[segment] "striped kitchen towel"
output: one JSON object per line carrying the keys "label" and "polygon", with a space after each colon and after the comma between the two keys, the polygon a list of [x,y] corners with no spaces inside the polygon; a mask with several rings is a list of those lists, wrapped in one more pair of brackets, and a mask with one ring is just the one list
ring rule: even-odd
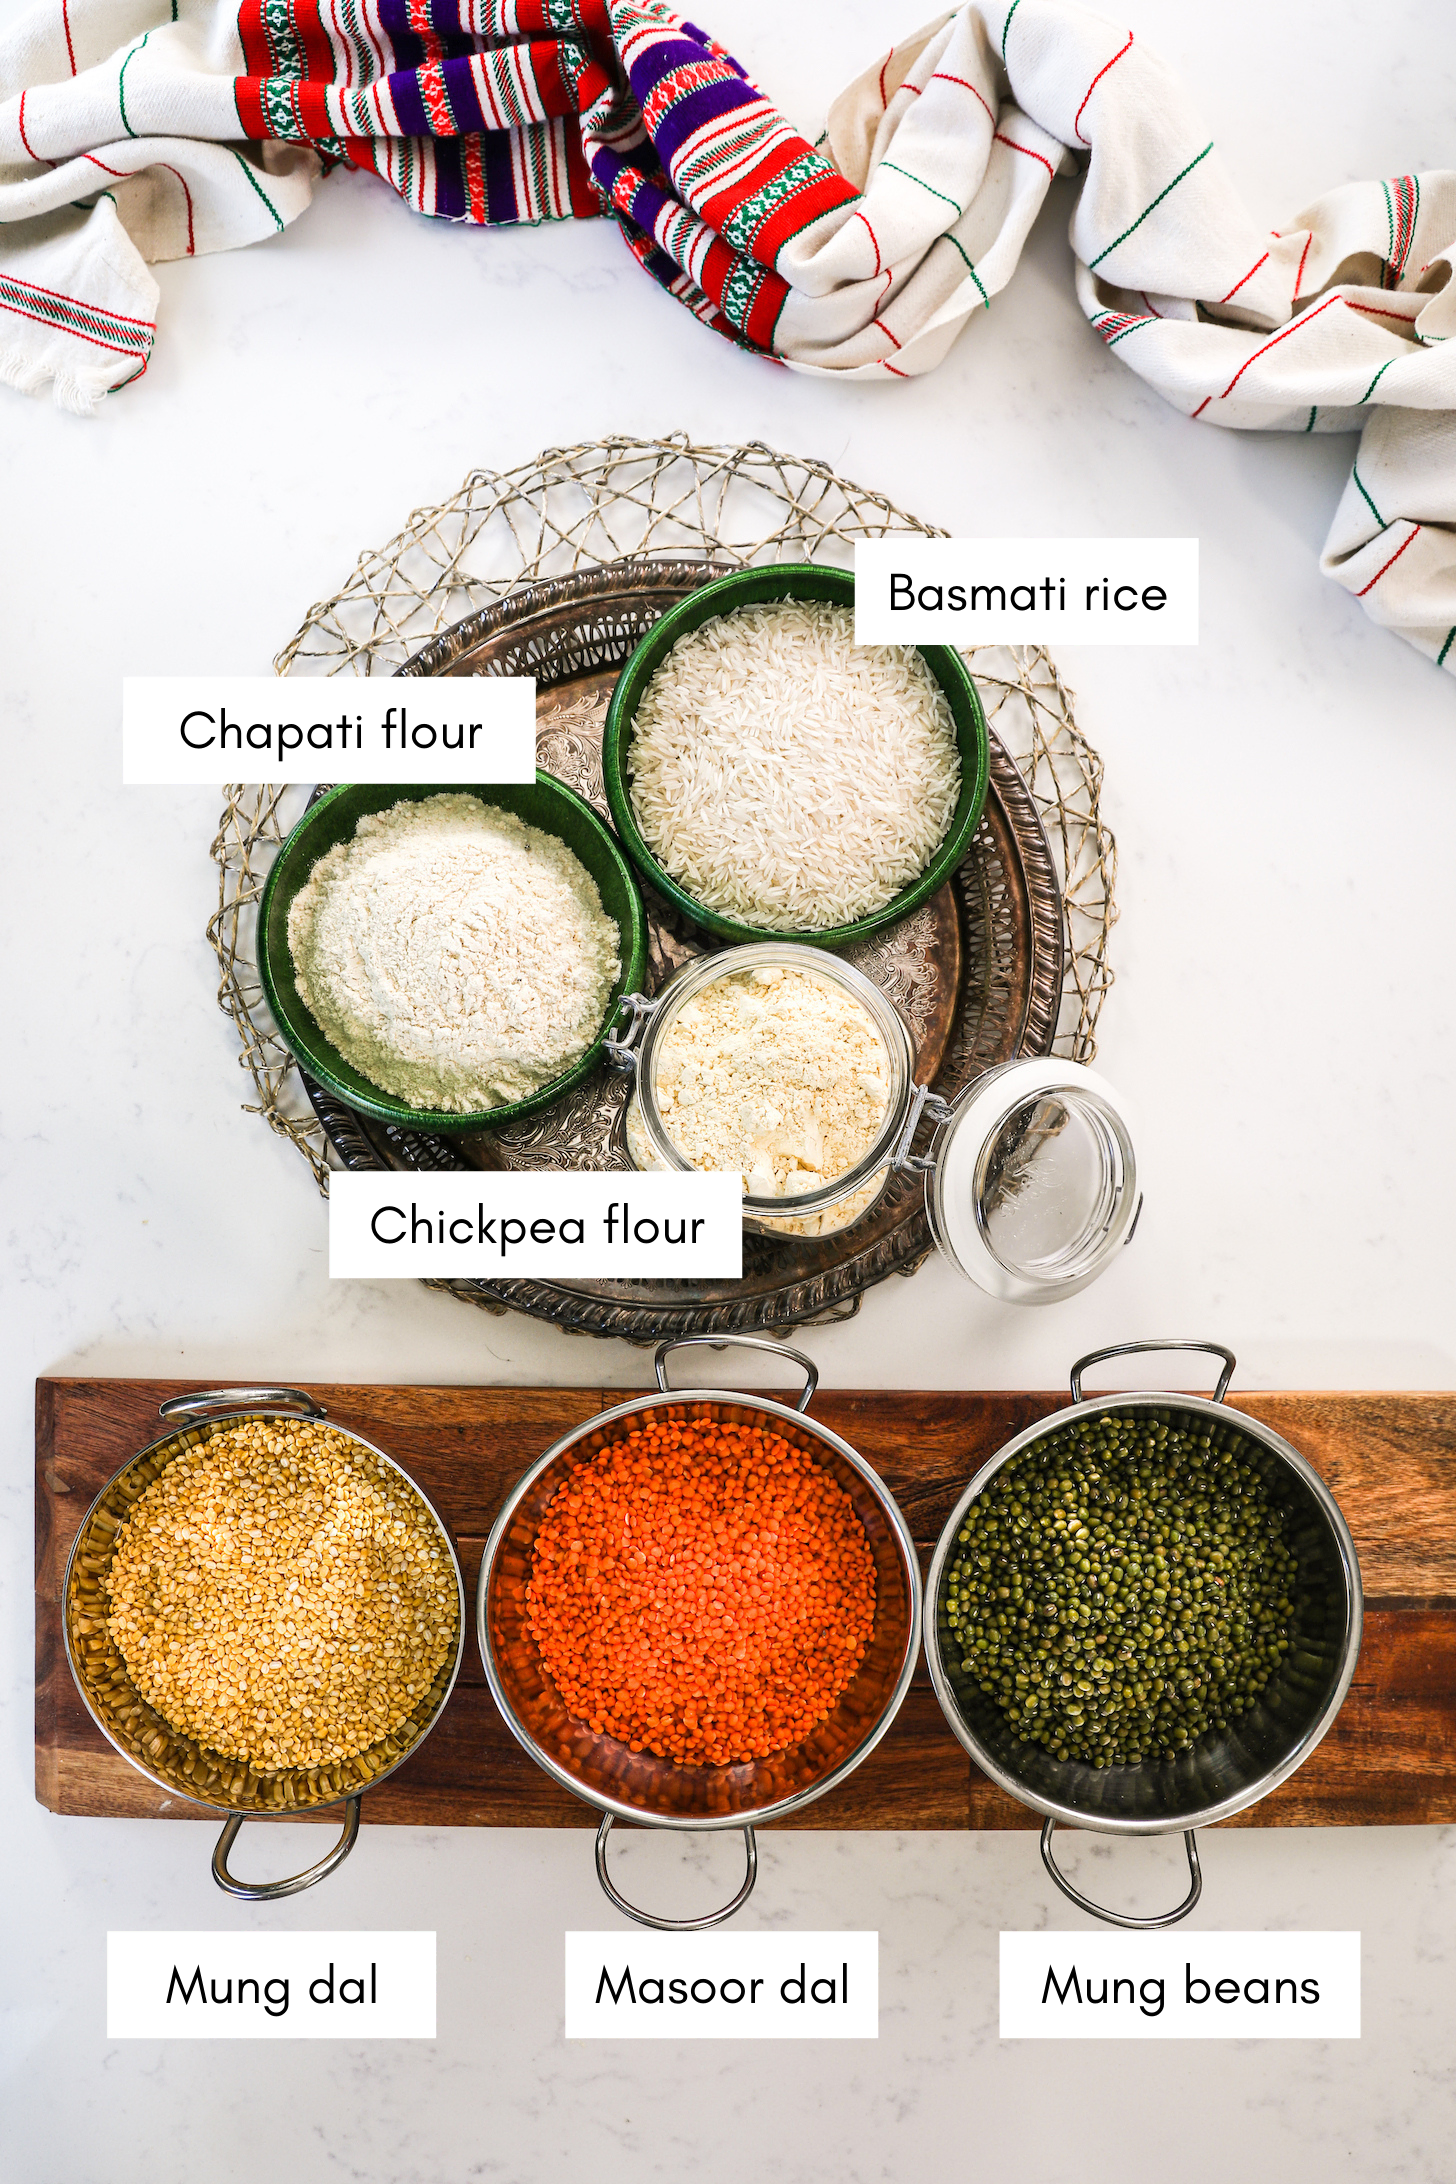
{"label": "striped kitchen towel", "polygon": [[1247,212],[1179,81],[1129,32],[1067,0],[974,0],[885,56],[838,99],[817,147],[795,132],[712,38],[654,0],[243,0],[44,0],[0,46],[0,377],[81,410],[144,372],[156,327],[151,262],[259,239],[297,217],[321,174],[344,160],[378,173],[422,213],[484,224],[610,213],[644,268],[710,326],[743,346],[808,372],[891,380],[928,371],[1008,281],[1054,174],[1078,175],[1071,229],[1079,300],[1103,342],[1185,414],[1211,424],[1302,432],[1362,430],[1359,456],[1327,541],[1322,564],[1374,617],[1456,672],[1456,230],[1456,172],[1345,184],[1271,232]]}

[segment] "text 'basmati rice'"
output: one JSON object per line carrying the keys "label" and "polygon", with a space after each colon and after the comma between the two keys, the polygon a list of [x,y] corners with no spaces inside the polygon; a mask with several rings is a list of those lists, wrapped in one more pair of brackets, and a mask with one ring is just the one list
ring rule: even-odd
{"label": "text 'basmati rice'", "polygon": [[947,833],[960,792],[961,771],[951,706],[915,647],[857,647],[850,608],[786,601],[747,607],[714,619],[679,639],[651,680],[635,717],[630,754],[632,804],[645,841],[668,874],[705,908],[757,929],[815,933],[880,911],[925,870]]}

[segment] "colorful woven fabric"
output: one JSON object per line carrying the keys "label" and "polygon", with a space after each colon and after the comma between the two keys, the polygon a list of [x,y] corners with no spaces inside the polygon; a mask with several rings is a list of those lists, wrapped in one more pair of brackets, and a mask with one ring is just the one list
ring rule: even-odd
{"label": "colorful woven fabric", "polygon": [[156,326],[151,263],[273,234],[303,210],[320,175],[344,160],[378,173],[421,213],[486,224],[612,213],[644,268],[709,326],[799,370],[890,380],[928,371],[1007,282],[1055,174],[1081,174],[1070,227],[1082,308],[1107,346],[1189,417],[1239,428],[1363,432],[1359,459],[1328,539],[1322,566],[1373,614],[1456,674],[1456,200],[1456,173],[1412,175],[1337,188],[1275,233],[1256,226],[1177,80],[1126,30],[1066,0],[972,0],[875,64],[835,104],[817,148],[796,133],[713,39],[654,0],[244,0],[52,0],[45,0],[0,47],[0,377],[81,410],[144,372]]}

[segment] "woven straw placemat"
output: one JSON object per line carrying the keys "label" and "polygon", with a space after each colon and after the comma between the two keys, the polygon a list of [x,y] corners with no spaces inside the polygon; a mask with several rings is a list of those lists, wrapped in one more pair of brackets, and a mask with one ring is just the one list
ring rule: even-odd
{"label": "woven straw placemat", "polygon": [[[816,559],[847,565],[857,541],[899,531],[945,534],[815,460],[776,452],[764,445],[701,446],[678,434],[655,442],[623,436],[549,451],[508,473],[474,470],[447,503],[416,511],[389,544],[363,554],[338,593],[314,606],[274,662],[277,672],[316,675],[391,673],[429,640],[467,615],[540,580],[642,554],[745,563]],[[986,647],[967,653],[996,732],[1018,764],[1042,815],[1062,880],[1067,929],[1066,971],[1055,1051],[1082,1062],[1095,1056],[1097,1021],[1109,985],[1108,936],[1115,917],[1116,844],[1101,815],[1103,764],[1075,723],[1073,698],[1044,649]],[[272,1020],[256,973],[253,933],[259,896],[274,852],[302,810],[308,790],[236,784],[230,787],[211,852],[220,869],[218,906],[207,928],[220,970],[219,1004],[234,1022],[255,1098],[244,1104],[297,1146],[326,1194],[329,1169],[325,1139]]]}

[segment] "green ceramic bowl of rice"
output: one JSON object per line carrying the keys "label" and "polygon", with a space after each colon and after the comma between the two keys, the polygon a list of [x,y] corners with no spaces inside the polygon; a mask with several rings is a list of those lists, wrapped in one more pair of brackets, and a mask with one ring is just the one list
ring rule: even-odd
{"label": "green ceramic bowl of rice", "polygon": [[383,1089],[349,1059],[319,1025],[304,999],[289,940],[289,913],[323,856],[356,839],[359,823],[405,803],[423,803],[442,794],[438,786],[357,784],[331,788],[312,803],[282,846],[269,872],[258,912],[257,959],[261,982],[282,1038],[308,1076],[362,1115],[402,1128],[455,1136],[497,1127],[546,1108],[596,1070],[622,995],[641,989],[646,963],[646,919],[636,879],[610,829],[580,795],[539,768],[534,783],[451,789],[564,844],[595,882],[603,911],[617,925],[619,966],[594,1036],[570,1064],[522,1097],[462,1112],[415,1105]]}
{"label": "green ceramic bowl of rice", "polygon": [[725,941],[786,940],[837,949],[890,926],[924,903],[962,863],[984,807],[989,777],[989,734],[979,694],[962,656],[950,646],[855,647],[852,635],[854,575],[831,565],[781,564],[741,569],[701,587],[666,613],[636,648],[619,678],[607,715],[602,750],[605,790],[618,834],[640,876],[696,925]]}

